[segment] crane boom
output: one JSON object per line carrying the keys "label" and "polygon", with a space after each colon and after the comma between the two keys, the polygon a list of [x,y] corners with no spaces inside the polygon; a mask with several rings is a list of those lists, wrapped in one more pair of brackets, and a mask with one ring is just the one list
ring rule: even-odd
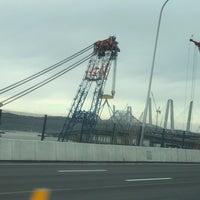
{"label": "crane boom", "polygon": [[200,53],[200,42],[198,42],[194,40],[193,40],[191,37],[190,42],[193,42],[198,48]]}
{"label": "crane boom", "polygon": [[[94,42],[93,55],[89,62],[81,83],[78,90],[66,119],[62,130],[58,138],[58,141],[66,141],[73,140],[78,141],[91,142],[92,138],[92,133],[94,132],[98,118],[99,113],[103,96],[104,87],[110,71],[111,66],[114,60],[115,68],[116,66],[116,59],[119,51],[118,43],[115,38],[116,37],[112,36],[105,40]],[[88,110],[85,110],[83,107],[89,92],[93,83],[95,85],[92,99]],[[81,133],[76,131],[75,128],[76,126],[80,128],[81,126]],[[113,95],[115,89],[113,86]],[[115,81],[113,83],[115,86]]]}

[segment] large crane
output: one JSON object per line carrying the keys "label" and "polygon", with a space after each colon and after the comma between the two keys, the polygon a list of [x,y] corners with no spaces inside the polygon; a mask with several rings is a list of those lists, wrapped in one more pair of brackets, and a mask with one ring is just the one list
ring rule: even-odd
{"label": "large crane", "polygon": [[[92,142],[92,134],[94,133],[95,129],[99,116],[100,107],[101,107],[102,98],[105,98],[104,92],[105,84],[109,74],[110,70],[112,64],[114,64],[114,70],[116,73],[116,61],[119,50],[118,43],[115,38],[116,37],[112,36],[107,39],[95,42],[93,46],[93,55],[89,61],[88,65],[81,83],[76,94],[69,112],[62,129],[58,137],[58,141],[68,141],[70,140],[84,142]],[[83,106],[86,101],[89,91],[92,87],[92,83],[94,85],[94,89],[90,105],[88,110],[85,110]],[[113,86],[110,97],[113,97],[115,93],[115,78],[114,76]],[[77,133],[75,130],[76,125],[81,130]]]}
{"label": "large crane", "polygon": [[198,48],[200,52],[200,42],[196,41],[191,38],[190,41],[191,42],[193,42]]}

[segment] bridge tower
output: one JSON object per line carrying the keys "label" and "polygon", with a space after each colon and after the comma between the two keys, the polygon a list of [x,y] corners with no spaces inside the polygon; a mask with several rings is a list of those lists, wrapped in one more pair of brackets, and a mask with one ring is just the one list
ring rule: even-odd
{"label": "bridge tower", "polygon": [[164,129],[167,129],[167,125],[169,113],[170,111],[170,128],[173,132],[174,128],[174,110],[173,101],[172,99],[168,99],[167,104],[165,115],[164,124]]}
{"label": "bridge tower", "polygon": [[[88,142],[92,142],[93,138],[93,134],[99,117],[99,113],[101,105],[102,99],[104,97],[104,93],[105,84],[109,74],[110,69],[113,63],[116,64],[116,61],[119,50],[118,43],[115,38],[116,37],[112,36],[105,40],[94,42],[93,55],[89,61],[88,65],[81,83],[76,94],[61,132],[59,133],[58,141],[71,141]],[[94,88],[93,94],[90,100],[86,101],[89,91]],[[87,108],[83,108],[87,101]],[[114,95],[113,90],[111,93],[113,97]],[[76,130],[76,127],[78,127],[79,131]]]}

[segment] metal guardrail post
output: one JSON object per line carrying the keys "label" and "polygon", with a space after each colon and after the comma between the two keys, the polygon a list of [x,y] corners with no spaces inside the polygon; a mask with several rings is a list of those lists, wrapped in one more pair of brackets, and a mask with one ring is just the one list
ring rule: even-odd
{"label": "metal guardrail post", "polygon": [[0,109],[0,125],[1,127],[2,119],[2,109]]}
{"label": "metal guardrail post", "polygon": [[41,140],[42,142],[44,140],[45,136],[44,137],[46,127],[47,115],[45,115],[44,118],[43,127],[42,131]]}

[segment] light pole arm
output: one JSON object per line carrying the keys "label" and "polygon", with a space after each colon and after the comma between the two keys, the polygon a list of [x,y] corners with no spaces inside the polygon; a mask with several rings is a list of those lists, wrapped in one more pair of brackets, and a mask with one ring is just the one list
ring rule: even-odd
{"label": "light pole arm", "polygon": [[148,90],[147,96],[146,103],[144,111],[142,127],[140,138],[140,143],[139,143],[141,147],[143,145],[144,131],[146,125],[147,113],[148,108],[149,104],[149,101],[151,89],[153,74],[155,62],[156,53],[157,49],[158,40],[160,28],[161,21],[163,10],[165,6],[169,0],[166,0],[162,6],[160,12],[157,28],[157,31],[156,36],[154,49],[152,63],[150,76]]}

